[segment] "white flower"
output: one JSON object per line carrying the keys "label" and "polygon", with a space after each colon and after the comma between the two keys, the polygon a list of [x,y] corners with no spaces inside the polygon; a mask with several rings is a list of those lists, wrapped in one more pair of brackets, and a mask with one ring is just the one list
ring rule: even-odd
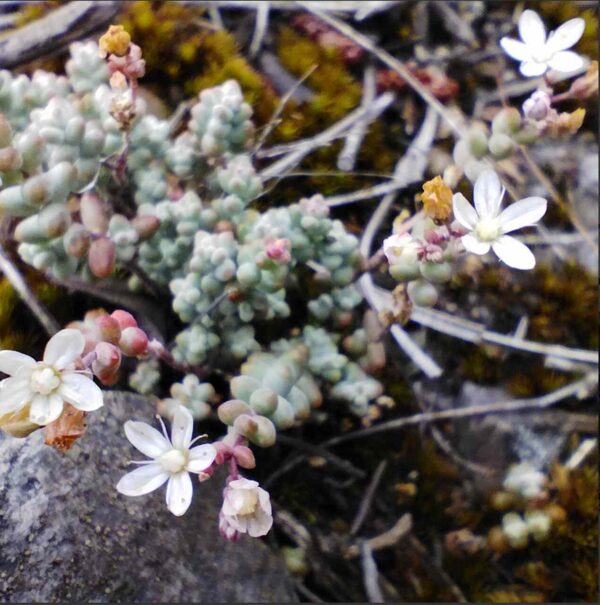
{"label": "white flower", "polygon": [[585,21],[581,18],[575,18],[568,21],[547,36],[545,27],[539,15],[534,10],[526,10],[520,16],[518,26],[521,41],[506,37],[500,39],[500,44],[507,54],[516,60],[521,61],[520,70],[524,76],[533,77],[542,75],[550,68],[560,72],[569,73],[582,67],[583,61],[582,57],[572,51],[567,50],[576,44],[584,33]]}
{"label": "white flower", "polygon": [[532,269],[535,265],[535,258],[529,248],[513,237],[506,234],[520,228],[533,225],[539,221],[546,211],[547,203],[545,199],[538,197],[529,197],[514,203],[501,212],[501,201],[505,192],[496,173],[486,169],[477,179],[474,186],[474,209],[462,194],[456,193],[453,197],[453,210],[455,218],[460,224],[471,232],[461,237],[461,241],[467,251],[480,255],[486,254],[491,248],[501,261],[516,269]]}
{"label": "white flower", "polygon": [[167,481],[166,500],[170,512],[177,516],[183,515],[191,504],[193,488],[189,473],[199,474],[213,464],[217,452],[213,445],[208,444],[192,447],[193,417],[185,407],[179,406],[173,417],[170,440],[162,421],[163,434],[146,423],[128,420],[124,426],[125,433],[129,441],[141,452],[153,460],[134,462],[142,466],[122,477],[116,487],[119,492],[128,496],[137,496],[144,495],[160,487]]}
{"label": "white flower", "polygon": [[38,425],[45,425],[60,417],[65,401],[81,411],[93,411],[103,406],[103,395],[101,390],[88,375],[79,370],[73,369],[73,364],[81,355],[85,346],[85,340],[80,331],[72,329],[66,329],[60,331],[49,340],[44,351],[43,361],[39,362],[24,354],[8,350],[0,351],[0,371],[11,376],[2,382],[0,402],[0,415],[15,413],[29,405],[29,420]]}
{"label": "white flower", "polygon": [[502,526],[503,532],[512,548],[522,548],[527,547],[529,530],[522,517],[517,513],[512,512],[504,515],[502,522]]}
{"label": "white flower", "polygon": [[264,536],[270,529],[273,522],[270,499],[268,492],[258,486],[258,482],[241,478],[229,482],[223,493],[223,504],[220,514],[219,525],[222,533],[230,539],[229,534],[233,535],[233,530],[242,533],[247,533],[253,537]]}
{"label": "white flower", "polygon": [[390,265],[415,262],[418,260],[418,252],[420,248],[418,243],[410,233],[396,233],[384,239],[383,246],[383,251]]}
{"label": "white flower", "polygon": [[517,494],[527,499],[535,498],[543,492],[547,481],[546,475],[539,471],[528,462],[522,462],[511,466],[503,483],[504,488]]}

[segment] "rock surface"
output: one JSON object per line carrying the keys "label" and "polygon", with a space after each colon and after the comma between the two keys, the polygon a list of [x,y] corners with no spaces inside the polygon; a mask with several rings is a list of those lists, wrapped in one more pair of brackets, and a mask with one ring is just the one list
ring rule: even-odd
{"label": "rock surface", "polygon": [[44,444],[41,430],[24,439],[0,437],[0,602],[50,602],[73,600],[89,602],[296,602],[292,585],[281,562],[264,543],[245,537],[236,544],[227,543],[218,536],[217,523],[221,486],[217,478],[196,486],[192,506],[185,516],[178,518],[169,513],[164,502],[164,488],[145,496],[130,498],[120,495],[113,487],[127,469],[126,462],[137,455],[123,433],[123,422],[130,418],[151,421],[152,409],[143,398],[114,393],[107,397],[105,408],[88,417],[88,433],[65,455]]}

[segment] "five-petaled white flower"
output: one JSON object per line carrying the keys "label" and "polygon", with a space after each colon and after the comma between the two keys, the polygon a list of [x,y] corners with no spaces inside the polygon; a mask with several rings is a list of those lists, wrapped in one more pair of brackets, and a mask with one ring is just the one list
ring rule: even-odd
{"label": "five-petaled white flower", "polygon": [[533,225],[539,221],[546,211],[547,203],[545,199],[538,197],[529,197],[514,203],[501,212],[502,198],[505,192],[496,173],[491,170],[485,170],[477,179],[474,186],[474,209],[462,194],[456,193],[453,197],[453,210],[456,220],[471,232],[461,237],[461,241],[467,251],[480,255],[486,254],[491,247],[500,260],[515,269],[532,269],[535,265],[535,258],[529,248],[513,237],[506,234],[520,228]]}
{"label": "five-petaled white flower", "polygon": [[62,412],[64,401],[83,411],[93,411],[103,406],[103,394],[91,377],[82,371],[74,369],[73,364],[81,355],[85,346],[85,340],[80,331],[72,329],[64,329],[55,334],[47,343],[42,361],[38,362],[27,355],[15,351],[7,350],[0,351],[0,372],[10,375],[1,383],[0,396],[0,415],[16,413],[29,405],[29,420],[34,424],[45,425],[57,419]]}
{"label": "five-petaled white flower", "polygon": [[231,540],[235,538],[236,532],[247,533],[254,538],[267,534],[271,527],[273,522],[270,498],[268,492],[261,488],[257,482],[242,477],[229,482],[223,493],[223,503],[219,518],[219,527],[222,535]]}
{"label": "five-petaled white flower", "polygon": [[213,445],[208,444],[192,447],[193,417],[185,407],[179,406],[173,416],[170,440],[162,419],[163,434],[146,423],[137,421],[127,421],[124,426],[125,433],[129,441],[141,452],[153,460],[136,462],[140,467],[122,477],[116,487],[118,491],[127,496],[141,496],[157,489],[167,482],[166,501],[170,512],[177,516],[183,515],[188,509],[192,501],[193,486],[189,473],[199,474],[213,464],[217,451]]}
{"label": "five-petaled white flower", "polygon": [[500,44],[507,54],[516,60],[521,61],[520,70],[524,76],[533,77],[542,75],[550,68],[560,72],[569,73],[578,69],[583,66],[583,58],[574,52],[566,50],[575,45],[584,33],[585,21],[581,18],[575,18],[566,22],[547,36],[545,27],[539,15],[534,10],[525,10],[520,16],[518,24],[519,32],[522,42],[505,36],[500,40]]}

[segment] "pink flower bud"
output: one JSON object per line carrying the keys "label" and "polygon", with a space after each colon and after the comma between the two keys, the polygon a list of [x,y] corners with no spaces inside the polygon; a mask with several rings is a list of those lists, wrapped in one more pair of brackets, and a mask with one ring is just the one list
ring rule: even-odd
{"label": "pink flower bud", "polygon": [[147,352],[148,344],[148,338],[144,331],[137,327],[128,327],[123,330],[118,344],[124,355],[135,357],[143,355]]}
{"label": "pink flower bud", "polygon": [[523,104],[522,109],[526,118],[537,121],[545,119],[551,107],[552,101],[550,95],[546,92],[542,90],[536,90]]}
{"label": "pink flower bud", "polygon": [[291,259],[290,251],[290,241],[284,238],[274,239],[269,238],[266,242],[266,253],[269,258],[281,264],[289,263]]}
{"label": "pink flower bud", "polygon": [[122,330],[129,327],[137,327],[138,325],[133,315],[126,311],[121,309],[117,309],[110,315],[118,322],[121,329]]}
{"label": "pink flower bud", "polygon": [[104,236],[91,244],[88,254],[88,262],[90,270],[95,277],[102,278],[108,277],[114,269],[116,257],[116,248],[114,242]]}
{"label": "pink flower bud", "polygon": [[255,458],[253,453],[251,449],[245,446],[238,445],[233,448],[233,455],[236,461],[239,466],[246,469],[250,469],[255,468],[256,464]]}
{"label": "pink flower bud", "polygon": [[105,342],[101,342],[96,345],[94,350],[96,354],[96,358],[92,365],[92,370],[95,376],[104,384],[112,384],[116,379],[116,375],[121,363],[121,353],[118,347],[112,344]]}
{"label": "pink flower bud", "polygon": [[98,328],[101,340],[117,345],[121,337],[121,329],[118,321],[114,317],[107,315],[96,318],[96,325]]}

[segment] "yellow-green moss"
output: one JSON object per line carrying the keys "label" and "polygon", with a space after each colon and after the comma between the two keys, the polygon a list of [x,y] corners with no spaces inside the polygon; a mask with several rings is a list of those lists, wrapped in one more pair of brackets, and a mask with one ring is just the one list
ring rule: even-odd
{"label": "yellow-green moss", "polygon": [[211,30],[204,18],[204,8],[170,2],[153,2],[144,0],[129,3],[117,21],[130,33],[132,40],[142,48],[146,64],[146,74],[141,85],[149,86],[164,99],[174,102],[175,98],[169,99],[169,88],[179,89],[184,97],[193,96],[203,89],[220,84],[231,77],[239,81],[246,100],[254,107],[256,120],[259,125],[266,122],[272,115],[277,104],[277,96],[261,74],[252,68],[242,55],[233,35],[229,32]]}

